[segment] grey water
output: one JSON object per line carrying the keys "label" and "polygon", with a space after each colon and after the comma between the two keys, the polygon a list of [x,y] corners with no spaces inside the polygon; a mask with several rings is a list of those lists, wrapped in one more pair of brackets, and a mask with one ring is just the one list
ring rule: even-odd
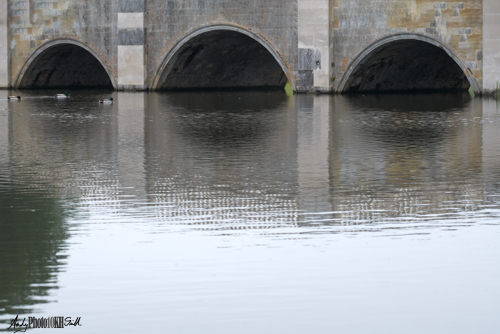
{"label": "grey water", "polygon": [[[498,333],[500,323],[500,105],[494,100],[461,94],[334,96],[297,95],[290,97],[281,92],[216,92],[134,93],[72,90],[70,99],[54,99],[55,91],[0,92],[0,331],[7,330],[13,318],[65,316],[80,319],[80,326],[65,329],[72,332],[115,333],[165,332],[172,333]],[[113,96],[114,105],[101,105],[96,101]],[[7,101],[9,94],[22,95],[22,101]],[[58,330],[43,329],[44,334]]]}

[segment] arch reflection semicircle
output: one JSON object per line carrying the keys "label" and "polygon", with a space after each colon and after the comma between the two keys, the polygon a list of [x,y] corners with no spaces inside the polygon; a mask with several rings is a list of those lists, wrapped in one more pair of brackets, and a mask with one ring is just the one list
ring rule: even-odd
{"label": "arch reflection semicircle", "polygon": [[341,93],[358,92],[422,91],[467,90],[470,86],[476,94],[481,94],[481,89],[471,70],[452,49],[440,41],[424,35],[412,33],[403,33],[395,35],[387,36],[375,42],[358,54],[347,68],[338,87],[337,91]]}
{"label": "arch reflection semicircle", "polygon": [[116,81],[108,67],[98,54],[91,48],[82,42],[71,39],[56,39],[45,43],[31,54],[17,77],[14,86],[16,88],[51,88],[70,87],[74,88],[97,87],[106,87],[117,89],[117,85]]}
{"label": "arch reflection semicircle", "polygon": [[219,24],[204,27],[193,31],[178,41],[175,45],[167,54],[155,73],[151,83],[152,90],[173,89],[252,88],[273,88],[284,87],[287,81],[291,84],[293,91],[296,87],[293,73],[273,46],[262,36],[247,29],[236,25]]}

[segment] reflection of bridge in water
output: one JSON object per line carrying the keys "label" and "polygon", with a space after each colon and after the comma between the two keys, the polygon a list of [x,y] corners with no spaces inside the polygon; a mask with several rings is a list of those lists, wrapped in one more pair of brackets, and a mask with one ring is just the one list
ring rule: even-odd
{"label": "reflection of bridge in water", "polygon": [[[120,93],[117,104],[106,114],[91,108],[84,113],[53,113],[51,104],[31,115],[37,99],[27,99],[22,103],[11,103],[12,112],[7,115],[9,135],[1,138],[6,143],[2,157],[4,166],[23,166],[22,170],[10,167],[10,177],[16,178],[18,173],[32,175],[31,187],[37,187],[37,182],[54,184],[55,197],[75,198],[78,207],[87,208],[89,219],[116,221],[145,221],[192,225],[202,228],[268,228],[314,224],[359,224],[376,222],[423,221],[457,218],[456,212],[475,212],[485,201],[485,184],[495,184],[495,128],[481,123],[483,100],[462,100],[461,95],[441,96],[435,112],[420,111],[418,98],[411,103],[411,96],[400,97],[404,103],[393,96],[359,98],[300,96],[288,99],[280,94],[251,93],[197,94],[197,99],[191,99],[192,93],[160,94]],[[402,109],[409,104],[413,107],[410,113]],[[233,108],[225,112],[225,105]]]}

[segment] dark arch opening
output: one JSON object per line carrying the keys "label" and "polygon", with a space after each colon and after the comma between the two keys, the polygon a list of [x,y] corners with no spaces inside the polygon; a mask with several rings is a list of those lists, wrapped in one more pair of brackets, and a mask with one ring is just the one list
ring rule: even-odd
{"label": "dark arch opening", "polygon": [[60,44],[49,48],[36,57],[26,71],[18,88],[88,88],[92,87],[113,88],[112,83],[108,74],[96,57],[82,47],[72,44]]}
{"label": "dark arch opening", "polygon": [[421,91],[426,92],[449,91],[461,91],[469,89],[470,83],[460,67],[443,49],[426,42],[417,40],[399,40],[384,45],[376,49],[357,65],[346,83],[344,91],[349,93],[364,92],[398,92]]}
{"label": "dark arch opening", "polygon": [[287,78],[279,64],[270,52],[262,45],[252,38],[241,33],[227,30],[219,30],[204,33],[194,37],[183,45],[170,60],[160,78],[158,88],[163,90],[216,89],[272,89],[283,88],[287,82]]}

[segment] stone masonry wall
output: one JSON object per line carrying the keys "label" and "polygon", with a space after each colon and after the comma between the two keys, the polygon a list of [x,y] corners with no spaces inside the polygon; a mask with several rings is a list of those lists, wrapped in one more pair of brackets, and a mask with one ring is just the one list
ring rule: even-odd
{"label": "stone masonry wall", "polygon": [[44,43],[59,38],[66,38],[79,41],[86,45],[99,55],[112,75],[117,76],[117,24],[116,5],[114,0],[9,0],[10,36],[11,78],[11,85],[14,84],[21,70],[31,54]]}
{"label": "stone masonry wall", "polygon": [[226,24],[235,25],[251,31],[270,43],[291,71],[296,71],[297,55],[297,0],[157,0],[151,0],[147,2],[146,14],[146,28],[147,32],[146,51],[148,59],[147,71],[150,85],[158,69],[161,65],[169,51],[174,47],[177,42],[195,30],[206,26],[218,24]]}
{"label": "stone masonry wall", "polygon": [[[145,2],[146,6],[144,16],[144,32],[147,37],[145,42],[146,72],[147,79],[145,83],[148,87],[161,64],[172,47],[181,39],[198,28],[215,24],[223,24],[236,25],[251,31],[270,43],[289,68],[294,73],[297,61],[297,0],[150,0]],[[113,76],[118,79],[119,24],[120,9],[124,4],[139,2],[132,0],[8,0],[10,24],[10,76],[11,86],[15,83],[24,65],[34,51],[46,42],[60,38],[74,39],[85,44],[99,55]]]}
{"label": "stone masonry wall", "polygon": [[482,86],[483,70],[483,0],[473,0],[455,1],[445,0],[439,1],[417,0],[333,0],[332,12],[330,16],[332,21],[332,28],[333,64],[332,75],[335,79],[333,85],[335,90],[352,61],[361,52],[371,44],[384,37],[399,33],[415,33],[422,34],[440,41],[452,49],[470,70],[476,79],[480,87]]}
{"label": "stone masonry wall", "polygon": [[[336,90],[346,70],[356,56],[374,42],[384,37],[399,33],[408,32],[422,34],[440,41],[452,49],[473,74],[481,88],[483,83],[483,1],[490,4],[489,8],[497,9],[496,0],[431,1],[426,0],[213,0],[0,0],[8,3],[8,51],[10,70],[0,69],[10,77],[10,85],[14,84],[27,60],[34,51],[46,42],[60,38],[74,39],[86,45],[98,55],[118,83],[119,64],[118,47],[129,44],[119,44],[120,29],[118,17],[129,12],[120,9],[124,3],[143,3],[144,32],[145,86],[149,88],[166,56],[179,41],[197,29],[217,24],[234,25],[252,32],[269,43],[286,65],[295,79],[299,82],[299,48],[323,52],[320,63],[314,62],[315,67],[301,69],[313,71],[313,84],[325,90]],[[489,47],[486,56],[490,70],[497,74],[488,79],[491,87],[498,79],[497,51],[499,43],[494,33],[490,31],[487,39]],[[330,34],[322,33],[309,44],[311,31],[317,26],[323,27],[323,17],[330,21]],[[499,15],[491,16],[489,30],[498,26],[493,20]],[[299,16],[307,20],[302,23],[302,34],[299,30]],[[328,48],[322,36],[330,39],[328,52],[323,48]],[[128,28],[128,20],[123,20],[121,29]],[[313,2],[320,4],[316,15]],[[5,20],[0,17],[0,28]],[[302,17],[298,12],[302,7]]]}

